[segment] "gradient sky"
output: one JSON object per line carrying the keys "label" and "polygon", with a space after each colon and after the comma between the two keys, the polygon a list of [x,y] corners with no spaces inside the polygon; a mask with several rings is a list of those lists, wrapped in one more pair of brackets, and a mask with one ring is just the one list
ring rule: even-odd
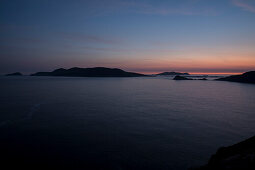
{"label": "gradient sky", "polygon": [[50,71],[56,68],[85,67],[92,67],[99,66],[120,68],[129,71],[134,71],[144,73],[152,73],[166,71],[172,71],[214,73],[239,73],[255,69],[255,0],[128,0],[0,0],[0,70],[1,74],[18,71],[25,73],[41,71]]}

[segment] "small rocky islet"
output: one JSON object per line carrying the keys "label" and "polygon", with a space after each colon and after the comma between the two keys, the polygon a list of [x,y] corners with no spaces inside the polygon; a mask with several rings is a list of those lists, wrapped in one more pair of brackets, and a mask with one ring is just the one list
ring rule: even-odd
{"label": "small rocky islet", "polygon": [[4,76],[22,76],[22,73],[18,72],[13,73],[7,74]]}

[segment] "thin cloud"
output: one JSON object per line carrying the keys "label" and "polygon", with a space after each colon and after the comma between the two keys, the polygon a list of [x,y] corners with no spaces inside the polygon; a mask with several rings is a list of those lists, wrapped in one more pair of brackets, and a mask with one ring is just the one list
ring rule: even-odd
{"label": "thin cloud", "polygon": [[78,41],[86,43],[91,43],[108,44],[119,44],[124,42],[120,39],[115,38],[111,37],[107,37],[96,35],[88,35],[80,33],[59,33],[60,37],[68,40]]}
{"label": "thin cloud", "polygon": [[89,7],[90,8],[86,8],[86,12],[90,15],[105,15],[117,13],[135,13],[147,15],[164,15],[162,16],[169,15],[217,15],[218,13],[216,10],[211,7],[207,6],[203,6],[201,10],[200,6],[201,8],[201,1],[203,0],[184,0],[181,2],[175,3],[171,1],[153,3],[152,1],[148,1],[126,0],[109,0],[105,1],[95,0],[93,2],[91,1],[86,2],[82,5]]}
{"label": "thin cloud", "polygon": [[241,8],[246,11],[248,11],[254,13],[255,13],[255,6],[251,4],[249,0],[232,0],[232,3],[236,6]]}
{"label": "thin cloud", "polygon": [[128,9],[131,12],[144,14],[161,15],[217,15],[217,12],[214,10],[210,8],[206,8],[206,7],[203,9],[197,10],[196,5],[201,0],[194,0],[190,1],[185,2],[187,3],[182,3],[178,5],[180,6],[172,6],[171,4],[165,5],[158,5],[156,6],[150,3],[141,2],[129,1],[120,1],[119,5],[124,8],[124,7]]}

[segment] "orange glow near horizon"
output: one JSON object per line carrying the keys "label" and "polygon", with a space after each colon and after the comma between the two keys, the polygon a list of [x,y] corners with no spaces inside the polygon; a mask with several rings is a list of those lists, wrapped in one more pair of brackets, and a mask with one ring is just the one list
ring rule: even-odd
{"label": "orange glow near horizon", "polygon": [[250,47],[244,50],[239,47],[232,50],[227,48],[221,49],[214,48],[206,50],[207,49],[191,49],[179,51],[163,51],[152,49],[149,51],[139,51],[132,54],[122,54],[118,57],[112,56],[108,56],[107,61],[103,58],[92,58],[82,62],[73,60],[70,60],[66,65],[66,66],[70,65],[80,67],[101,67],[118,68],[122,69],[126,71],[134,72],[146,74],[155,74],[163,72],[187,72],[191,74],[206,74],[210,75],[215,74],[222,75],[226,74],[231,75],[241,74],[245,72],[255,70],[255,53]]}
{"label": "orange glow near horizon", "polygon": [[190,74],[199,74],[212,75],[236,75],[243,74],[243,72],[238,73],[234,72],[235,73],[231,72],[233,73],[226,72],[220,73],[219,72],[217,73],[213,73],[209,72],[210,73],[206,72],[190,72]]}
{"label": "orange glow near horizon", "polygon": [[[151,54],[140,56],[139,59],[134,57],[135,58],[130,58],[124,61],[125,65],[122,65],[124,69],[125,69],[146,74],[155,74],[161,72],[168,72],[172,71],[181,72],[187,72],[191,74],[231,74],[235,75],[237,74],[241,74],[245,72],[255,70],[255,54],[253,53],[248,55],[244,53],[242,55],[241,53],[233,54],[228,52],[224,53],[223,52],[217,55],[212,50],[211,54],[208,52],[200,53],[194,52],[186,53],[186,55],[180,56],[177,53],[176,55],[158,54],[157,55]],[[118,62],[121,63],[121,61]]]}
{"label": "orange glow near horizon", "polygon": [[[243,72],[237,72],[239,73],[235,72],[214,72],[216,73],[210,72],[187,72],[191,75],[237,75],[245,73]],[[162,72],[140,72],[138,73],[145,74],[158,74]],[[180,71],[175,71],[178,72]]]}

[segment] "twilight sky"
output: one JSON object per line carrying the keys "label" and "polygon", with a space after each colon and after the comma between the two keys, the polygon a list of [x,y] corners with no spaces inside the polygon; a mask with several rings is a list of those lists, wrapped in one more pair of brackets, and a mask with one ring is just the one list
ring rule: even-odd
{"label": "twilight sky", "polygon": [[195,73],[239,73],[255,69],[255,0],[128,0],[0,0],[0,74],[18,71],[25,73],[41,71],[50,71],[56,68],[85,67],[92,67],[99,66],[120,68],[125,70],[146,73],[152,73],[166,71],[179,71]]}

